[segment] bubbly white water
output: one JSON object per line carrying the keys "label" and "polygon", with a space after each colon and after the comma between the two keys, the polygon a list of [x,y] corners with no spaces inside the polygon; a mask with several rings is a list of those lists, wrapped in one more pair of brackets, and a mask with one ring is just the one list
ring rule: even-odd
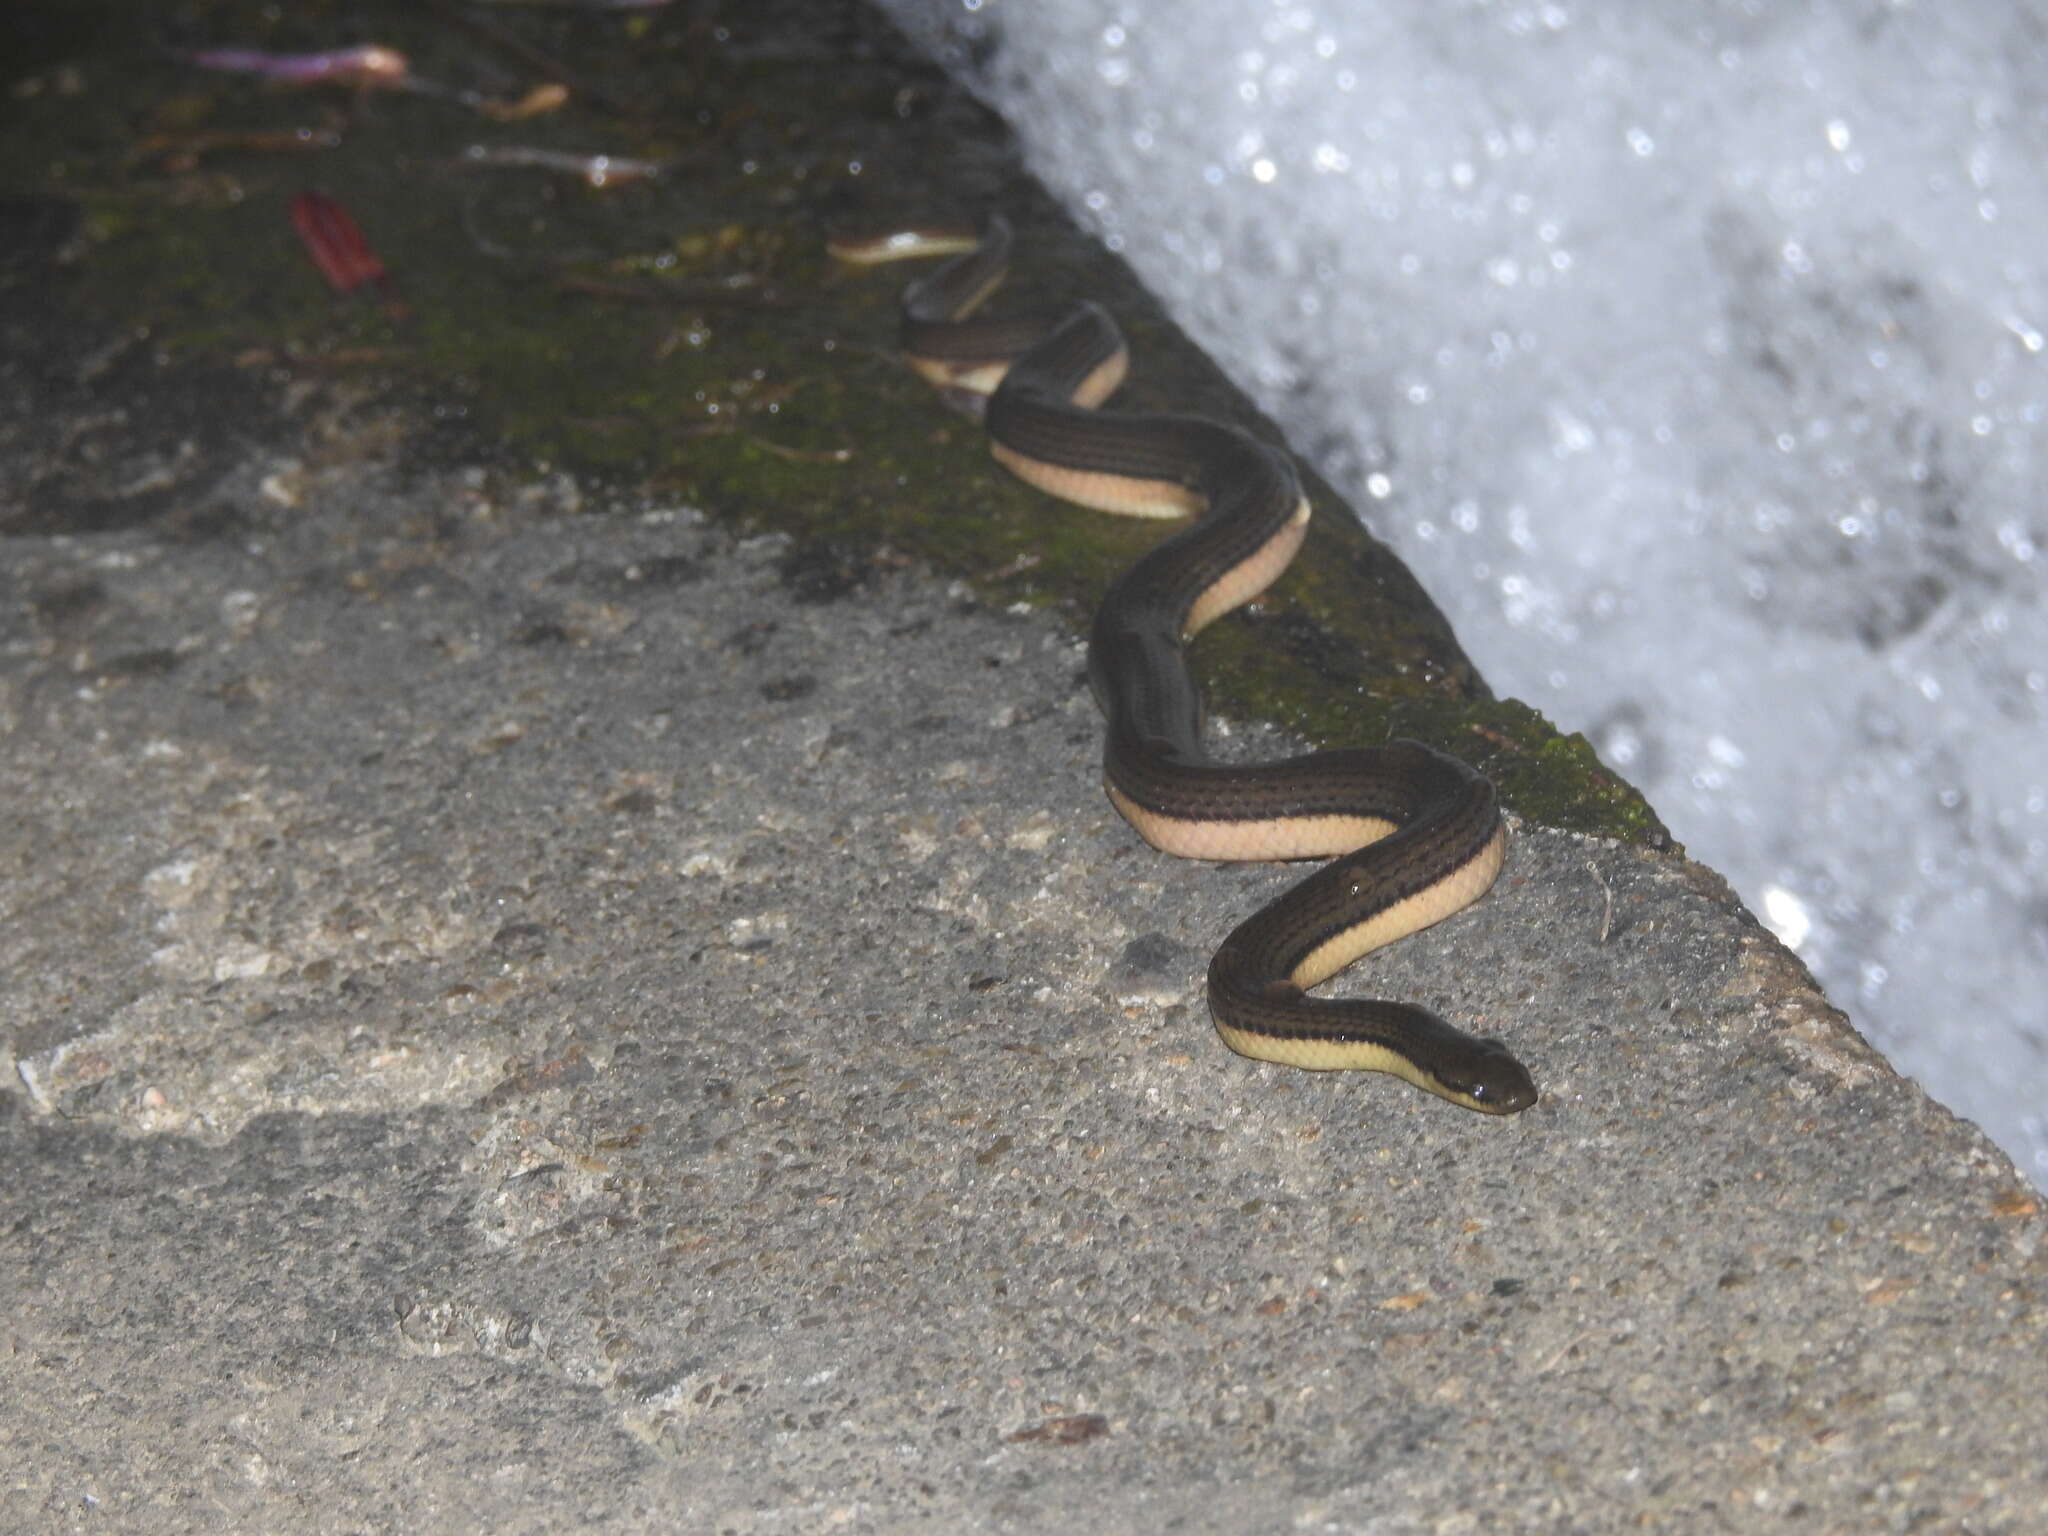
{"label": "bubbly white water", "polygon": [[1501,0],[885,0],[892,13],[1017,127],[1036,172],[1116,248],[1419,572],[1492,684],[1590,736],[1700,858],[1722,870],[1891,1057],[2048,1183],[2048,525],[2037,484],[2048,440],[2048,20],[2032,6],[1899,0]]}

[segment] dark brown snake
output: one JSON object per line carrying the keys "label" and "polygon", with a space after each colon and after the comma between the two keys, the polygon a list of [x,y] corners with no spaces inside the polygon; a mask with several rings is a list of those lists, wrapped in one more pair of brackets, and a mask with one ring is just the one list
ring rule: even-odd
{"label": "dark brown snake", "polygon": [[1463,1033],[1424,1008],[1397,1002],[1315,998],[1305,992],[1369,952],[1459,911],[1489,889],[1503,863],[1505,836],[1490,783],[1460,761],[1416,742],[1327,750],[1254,766],[1217,763],[1201,747],[1202,700],[1185,661],[1185,644],[1207,624],[1254,598],[1284,571],[1303,541],[1310,509],[1290,459],[1238,429],[1193,416],[1096,413],[1122,381],[1128,361],[1122,335],[1102,308],[1081,303],[1055,325],[968,318],[1005,278],[1012,239],[1007,222],[993,217],[977,234],[923,230],[831,243],[835,257],[862,265],[937,254],[956,258],[908,287],[903,298],[903,347],[914,369],[983,419],[996,458],[1022,479],[1063,499],[1124,515],[1200,518],[1153,549],[1113,583],[1096,612],[1087,652],[1091,687],[1108,721],[1103,774],[1113,805],[1152,846],[1181,857],[1222,860],[1334,859],[1233,930],[1214,955],[1207,979],[1211,1013],[1224,1042],[1242,1055],[1303,1068],[1385,1071],[1469,1109],[1504,1116],[1530,1107],[1538,1093],[1527,1071],[1500,1042]]}

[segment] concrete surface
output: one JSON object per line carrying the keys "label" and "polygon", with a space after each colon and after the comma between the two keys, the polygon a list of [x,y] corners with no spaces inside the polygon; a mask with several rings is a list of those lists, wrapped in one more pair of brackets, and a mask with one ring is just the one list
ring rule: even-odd
{"label": "concrete surface", "polygon": [[[1209,1029],[1200,980],[1213,943],[1293,874],[1175,863],[1142,847],[1103,799],[1073,614],[993,603],[978,565],[911,558],[886,541],[758,532],[760,490],[680,495],[531,465],[331,356],[165,357],[149,336],[63,310],[37,286],[66,219],[33,201],[0,212],[0,1531],[1189,1532],[2048,1531],[2043,1212],[2004,1155],[1889,1071],[1710,872],[1666,853],[1517,822],[1502,883],[1472,911],[1363,965],[1338,987],[1418,999],[1511,1040],[1545,1097],[1510,1122],[1470,1116],[1384,1077],[1312,1077],[1233,1058]],[[937,142],[966,120],[925,74],[909,98],[877,75],[855,94]],[[874,361],[810,391],[897,411]],[[1222,721],[1224,750],[1277,755],[1290,741],[1245,718]],[[905,436],[960,459],[928,400]],[[1030,550],[1028,504],[1005,500],[1002,536]],[[941,502],[963,483],[948,467],[913,493]],[[980,191],[1016,173],[976,161]]]}
{"label": "concrete surface", "polygon": [[0,1096],[0,1492],[6,1529],[1242,1530],[2043,1529],[2041,1214],[2006,1160],[1868,1052],[1712,874],[1683,861],[1521,825],[1494,895],[1346,981],[1429,1002],[1508,1036],[1542,1083],[1542,1104],[1506,1123],[1461,1113],[1387,1078],[1317,1077],[1240,1062],[1214,1041],[1198,991],[1207,946],[1289,874],[1175,864],[1138,845],[1096,788],[1097,727],[1073,638],[1049,618],[984,610],[926,572],[819,565],[781,538],[739,538],[684,507],[580,506],[573,482],[515,483],[481,468],[407,477],[396,427],[336,406],[207,491],[207,534],[16,537],[7,542],[0,952],[13,1088]]}

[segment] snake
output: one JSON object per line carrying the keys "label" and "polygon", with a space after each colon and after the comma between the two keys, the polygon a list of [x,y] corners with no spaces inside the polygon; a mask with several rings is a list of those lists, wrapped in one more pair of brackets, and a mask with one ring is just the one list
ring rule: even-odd
{"label": "snake", "polygon": [[1008,220],[993,214],[974,227],[932,226],[829,237],[829,254],[856,267],[941,255],[950,259],[903,289],[899,345],[911,369],[984,427],[995,459],[1029,485],[1084,507],[1132,516],[1189,520],[1114,579],[1096,610],[1087,643],[1089,685],[1106,720],[1103,779],[1114,809],[1158,851],[1211,862],[1331,860],[1237,926],[1215,951],[1207,972],[1208,1007],[1223,1042],[1244,1057],[1315,1071],[1350,1069],[1390,1074],[1466,1109],[1509,1116],[1537,1102],[1532,1076],[1502,1042],[1464,1032],[1423,1007],[1403,1002],[1311,996],[1309,991],[1375,950],[1460,912],[1491,888],[1505,860],[1505,830],[1491,782],[1460,760],[1417,741],[1324,749],[1261,764],[1221,763],[1203,749],[1203,700],[1186,658],[1187,645],[1206,626],[1256,598],[1285,571],[1302,545],[1312,510],[1291,457],[1245,431],[1201,416],[1098,411],[1126,378],[1129,352],[1117,324],[1100,305],[1083,300],[1057,319],[976,315],[1008,275],[1014,239]]}

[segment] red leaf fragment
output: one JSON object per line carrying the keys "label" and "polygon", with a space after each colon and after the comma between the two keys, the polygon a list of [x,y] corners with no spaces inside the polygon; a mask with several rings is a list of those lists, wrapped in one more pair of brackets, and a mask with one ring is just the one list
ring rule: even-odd
{"label": "red leaf fragment", "polygon": [[388,273],[349,214],[337,201],[320,192],[305,192],[294,199],[290,207],[290,218],[309,254],[332,288],[347,293],[370,281],[384,279]]}

